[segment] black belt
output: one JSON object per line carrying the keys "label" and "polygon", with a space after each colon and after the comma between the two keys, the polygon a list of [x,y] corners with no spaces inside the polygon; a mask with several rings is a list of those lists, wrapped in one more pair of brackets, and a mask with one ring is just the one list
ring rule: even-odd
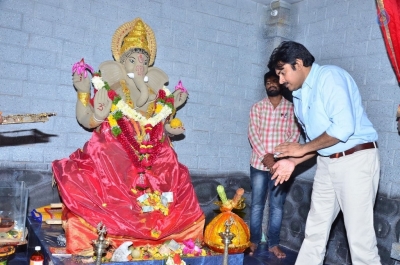
{"label": "black belt", "polygon": [[347,150],[343,152],[336,153],[329,156],[331,158],[337,158],[348,155],[352,154],[355,152],[367,149],[371,149],[379,147],[378,146],[376,142],[367,142],[369,143],[365,143],[357,145],[354,147]]}

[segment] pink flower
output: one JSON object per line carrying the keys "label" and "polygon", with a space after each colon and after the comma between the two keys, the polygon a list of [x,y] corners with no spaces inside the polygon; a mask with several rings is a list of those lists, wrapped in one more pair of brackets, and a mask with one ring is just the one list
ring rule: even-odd
{"label": "pink flower", "polygon": [[75,63],[72,68],[72,73],[83,74],[86,79],[87,75],[87,71],[86,70],[90,71],[92,73],[94,71],[92,67],[84,62],[84,58],[82,58],[80,62]]}
{"label": "pink flower", "polygon": [[194,241],[192,240],[194,239],[188,239],[190,240],[183,241],[183,244],[187,247],[191,249],[193,249],[195,245]]}
{"label": "pink flower", "polygon": [[182,84],[181,80],[179,80],[178,84],[175,86],[175,90],[180,90],[184,93],[185,93],[189,92],[187,90]]}
{"label": "pink flower", "polygon": [[201,249],[197,246],[196,246],[194,241],[192,240],[194,239],[188,239],[190,240],[183,241],[183,243],[185,247],[183,249],[183,254],[189,254],[200,255],[201,253]]}

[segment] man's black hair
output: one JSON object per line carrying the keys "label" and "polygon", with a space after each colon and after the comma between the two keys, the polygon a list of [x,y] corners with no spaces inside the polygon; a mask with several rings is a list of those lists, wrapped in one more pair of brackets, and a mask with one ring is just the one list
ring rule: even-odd
{"label": "man's black hair", "polygon": [[295,69],[296,59],[301,59],[303,62],[303,66],[307,67],[311,66],[315,60],[314,56],[301,44],[293,41],[284,41],[276,48],[275,48],[270,57],[268,65],[268,69],[283,69],[283,64],[290,64],[293,70]]}
{"label": "man's black hair", "polygon": [[265,87],[268,78],[271,77],[277,77],[275,78],[279,79],[278,75],[276,74],[275,70],[271,70],[265,74],[264,77],[264,85]]}

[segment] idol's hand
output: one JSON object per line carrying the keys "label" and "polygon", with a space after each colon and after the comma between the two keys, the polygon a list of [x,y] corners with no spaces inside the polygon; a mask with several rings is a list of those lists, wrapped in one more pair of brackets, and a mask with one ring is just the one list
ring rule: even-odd
{"label": "idol's hand", "polygon": [[299,144],[299,143],[286,142],[279,145],[275,148],[275,156],[276,158],[291,157],[301,157],[305,155],[306,154],[306,150],[304,150],[304,145]]}
{"label": "idol's hand", "polygon": [[179,135],[185,132],[185,129],[183,123],[181,127],[172,128],[170,125],[171,124],[165,124],[164,127],[168,134],[171,136]]}
{"label": "idol's hand", "polygon": [[84,78],[84,74],[77,74],[76,71],[73,75],[73,79],[72,77],[74,87],[79,91],[77,92],[86,93],[90,93],[90,80],[89,76],[85,77]]}
{"label": "idol's hand", "polygon": [[272,170],[274,173],[270,180],[272,180],[276,179],[275,184],[276,187],[279,184],[281,184],[285,181],[289,180],[290,177],[295,167],[295,163],[292,161],[288,159],[283,159],[278,161],[277,161],[272,168]]}
{"label": "idol's hand", "polygon": [[106,89],[101,89],[99,90],[98,90],[94,98],[94,117],[98,120],[104,120],[109,114],[111,108],[112,102],[110,98],[108,97],[108,93]]}
{"label": "idol's hand", "polygon": [[179,90],[175,90],[173,93],[174,97],[174,107],[177,108],[178,108],[185,103],[188,97],[188,93],[187,92],[183,92]]}

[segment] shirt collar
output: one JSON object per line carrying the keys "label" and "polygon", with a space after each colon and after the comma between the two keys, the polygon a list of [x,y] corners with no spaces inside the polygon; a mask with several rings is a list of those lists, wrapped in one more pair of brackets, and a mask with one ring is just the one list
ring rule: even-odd
{"label": "shirt collar", "polygon": [[[268,96],[266,96],[266,99],[269,105],[270,104],[272,107],[273,105],[270,100]],[[281,103],[282,105],[282,103],[285,98],[282,96],[280,101],[278,105],[277,105],[278,107]]]}

